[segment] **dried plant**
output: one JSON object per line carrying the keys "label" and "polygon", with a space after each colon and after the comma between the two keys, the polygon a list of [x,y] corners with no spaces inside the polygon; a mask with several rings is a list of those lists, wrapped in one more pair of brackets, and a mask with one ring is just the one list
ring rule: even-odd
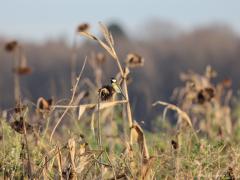
{"label": "dried plant", "polygon": [[142,129],[138,124],[135,120],[131,129],[131,138],[130,138],[132,141],[136,140],[139,146],[141,153],[143,157],[143,162],[144,162],[148,161],[149,157],[149,154],[147,146],[146,141],[143,130]]}
{"label": "dried plant", "polygon": [[112,98],[115,91],[114,90],[112,87],[113,86],[106,85],[104,86],[98,90],[100,98],[102,101],[106,101]]}
{"label": "dried plant", "polygon": [[[155,102],[153,106],[164,105],[163,118],[156,118],[156,128],[160,132],[153,132],[142,128],[138,122],[132,120],[132,110],[130,104],[127,83],[131,76],[130,72],[131,68],[143,66],[145,60],[136,53],[128,54],[125,62],[127,66],[123,67],[115,49],[115,43],[111,34],[105,25],[99,23],[104,39],[99,38],[92,34],[88,24],[79,25],[75,33],[71,57],[72,93],[69,100],[63,99],[54,102],[41,97],[37,101],[35,112],[35,104],[28,100],[23,104],[19,100],[14,108],[0,112],[0,169],[0,178],[5,179],[105,179],[113,180],[120,179],[140,179],[144,180],[165,179],[237,179],[240,173],[239,126],[238,115],[234,119],[231,112],[235,109],[230,105],[232,99],[231,80],[227,79],[215,84],[211,81],[217,74],[209,65],[203,75],[194,72],[182,73],[180,77],[184,82],[184,86],[176,89],[173,96],[179,101],[177,105],[159,101]],[[125,100],[117,100],[115,91],[112,84],[102,85],[106,56],[103,52],[92,53],[88,62],[94,72],[95,83],[88,78],[82,78],[83,71],[87,63],[86,58],[77,79],[74,75],[77,63],[77,45],[76,38],[79,34],[95,41],[110,54],[119,69],[114,75],[119,87],[123,87],[123,94],[127,96]],[[14,41],[5,46],[6,51],[11,52],[16,58],[14,75],[18,77],[31,71],[28,66],[26,57],[23,52],[22,45]],[[177,125],[169,123],[174,116],[166,116],[168,110],[172,110],[177,113]],[[165,118],[169,118],[169,121],[157,121]],[[64,118],[65,122],[60,125]]]}
{"label": "dried plant", "polygon": [[47,100],[42,97],[40,97],[39,99],[38,97],[37,104],[37,111],[42,112],[46,111],[50,111],[50,109],[53,103],[53,101],[54,100],[50,99]]}
{"label": "dried plant", "polygon": [[[205,74],[201,75],[193,72],[181,74],[181,79],[186,83],[184,87],[177,89],[174,94],[175,98],[177,98],[179,102],[179,106],[185,111],[189,113],[193,117],[194,125],[199,128],[204,132],[206,132],[212,137],[219,133],[218,132],[217,129],[221,129],[224,134],[228,136],[231,135],[232,127],[232,121],[230,117],[229,96],[231,97],[231,89],[229,92],[228,88],[231,86],[231,81],[227,79],[215,85],[211,82],[212,78],[216,77],[217,74],[209,65],[206,69]],[[211,131],[216,128],[215,132]]]}
{"label": "dried plant", "polygon": [[[16,120],[9,125],[17,132],[21,134],[24,134],[24,124],[23,119],[25,118],[21,117],[20,116],[19,120]],[[28,134],[33,133],[33,126],[26,122],[25,123],[26,133]]]}
{"label": "dried plant", "polygon": [[8,52],[12,52],[17,48],[18,44],[19,43],[15,40],[13,41],[11,41],[5,44],[5,50]]}
{"label": "dried plant", "polygon": [[85,32],[89,30],[90,28],[89,24],[85,23],[81,24],[77,27],[77,32],[81,33],[79,32]]}
{"label": "dried plant", "polygon": [[142,57],[135,53],[131,53],[127,55],[126,62],[127,66],[131,68],[140,67],[142,67],[144,65],[144,61],[143,57]]}

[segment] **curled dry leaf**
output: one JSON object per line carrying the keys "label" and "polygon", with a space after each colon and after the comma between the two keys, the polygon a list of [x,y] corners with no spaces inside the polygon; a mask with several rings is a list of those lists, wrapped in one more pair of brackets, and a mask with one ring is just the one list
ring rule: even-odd
{"label": "curled dry leaf", "polygon": [[132,126],[131,129],[131,135],[130,139],[133,141],[137,141],[138,144],[142,155],[143,157],[143,162],[146,162],[149,158],[149,154],[147,146],[146,141],[143,130],[142,129],[136,121],[134,121]]}

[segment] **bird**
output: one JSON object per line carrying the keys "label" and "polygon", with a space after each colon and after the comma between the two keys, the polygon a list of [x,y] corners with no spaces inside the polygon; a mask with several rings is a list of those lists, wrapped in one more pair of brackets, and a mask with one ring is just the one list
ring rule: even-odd
{"label": "bird", "polygon": [[124,98],[126,101],[126,97],[123,92],[119,84],[118,84],[116,79],[115,78],[111,78],[111,83],[112,87],[116,93],[121,94]]}

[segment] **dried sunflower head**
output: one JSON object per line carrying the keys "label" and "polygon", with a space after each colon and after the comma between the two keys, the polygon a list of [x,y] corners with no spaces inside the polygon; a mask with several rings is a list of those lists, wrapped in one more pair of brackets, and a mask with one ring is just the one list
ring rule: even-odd
{"label": "dried sunflower head", "polygon": [[37,102],[37,110],[41,112],[45,111],[49,111],[51,106],[53,102],[53,101],[54,100],[50,99],[47,100],[42,97],[40,97]]}
{"label": "dried sunflower head", "polygon": [[85,23],[81,24],[77,27],[77,32],[84,32],[88,31],[90,27],[89,24]]}
{"label": "dried sunflower head", "polygon": [[24,112],[27,108],[27,106],[26,105],[18,104],[17,104],[14,109],[15,113],[19,113]]}
{"label": "dried sunflower head", "polygon": [[113,95],[115,91],[114,91],[113,87],[109,85],[106,85],[104,86],[98,90],[99,96],[102,101],[106,101],[112,98]]}
{"label": "dried sunflower head", "polygon": [[[21,134],[24,134],[24,130],[23,117],[19,117],[21,118],[18,120],[13,121],[15,122],[10,123],[10,125],[12,128],[13,129],[17,132]],[[25,121],[26,132],[29,134],[33,132],[33,126],[26,122]]]}
{"label": "dried sunflower head", "polygon": [[5,48],[5,49],[7,52],[11,52],[15,50],[18,45],[18,42],[14,40],[15,41],[13,41],[6,43]]}
{"label": "dried sunflower head", "polygon": [[174,149],[178,149],[178,144],[175,140],[171,140],[171,144],[173,148]]}
{"label": "dried sunflower head", "polygon": [[127,55],[126,62],[127,66],[132,68],[136,67],[140,67],[144,65],[144,58],[139,55],[135,53],[131,53]]}
{"label": "dried sunflower head", "polygon": [[202,89],[197,93],[197,99],[198,103],[203,104],[204,102],[208,102],[215,96],[215,92],[213,88],[209,87]]}

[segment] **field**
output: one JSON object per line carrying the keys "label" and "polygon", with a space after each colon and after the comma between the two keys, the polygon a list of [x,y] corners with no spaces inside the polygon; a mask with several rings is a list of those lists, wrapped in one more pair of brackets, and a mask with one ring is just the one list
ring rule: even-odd
{"label": "field", "polygon": [[[79,73],[75,71],[77,49],[73,43],[70,60],[71,72],[71,97],[64,99],[46,99],[40,96],[37,102],[30,102],[21,96],[21,88],[20,78],[31,73],[31,69],[28,65],[27,60],[22,50],[23,45],[16,41],[9,42],[5,46],[5,50],[12,56],[14,61],[13,74],[15,107],[1,110],[0,123],[0,175],[1,179],[119,179],[240,179],[240,173],[240,112],[240,100],[232,94],[231,86],[233,82],[229,78],[218,82],[213,81],[218,73],[209,65],[201,74],[193,72],[187,72],[179,75],[183,83],[175,89],[172,96],[177,101],[176,105],[157,99],[152,104],[152,108],[159,111],[159,116],[151,121],[154,123],[154,130],[148,131],[142,128],[145,122],[136,120],[133,115],[133,110],[129,95],[128,86],[131,82],[132,71],[136,68],[144,68],[144,58],[135,53],[129,53],[124,64],[119,58],[114,39],[105,25],[100,23],[100,29],[104,38],[99,38],[92,33],[88,24],[82,24],[77,28],[76,36],[81,36],[94,42],[110,55],[117,70],[114,79],[109,78],[109,84],[102,84],[101,80],[105,57],[100,53],[93,53],[93,58],[86,57]],[[82,76],[87,63],[92,67],[95,81],[87,81]],[[90,91],[81,90],[82,84],[88,84]]]}

